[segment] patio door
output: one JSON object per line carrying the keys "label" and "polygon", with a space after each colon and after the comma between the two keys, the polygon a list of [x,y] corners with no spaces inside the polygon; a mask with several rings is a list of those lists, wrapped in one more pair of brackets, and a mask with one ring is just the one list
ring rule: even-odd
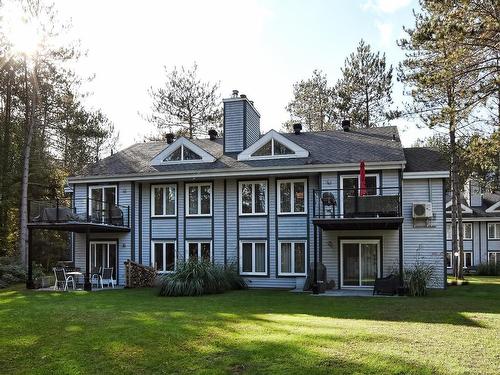
{"label": "patio door", "polygon": [[376,278],[380,276],[380,240],[341,240],[341,287],[373,287]]}
{"label": "patio door", "polygon": [[108,268],[113,267],[113,276],[116,281],[117,265],[117,243],[114,241],[90,241],[90,257],[91,271],[101,268]]}
{"label": "patio door", "polygon": [[117,199],[116,186],[93,186],[89,188],[89,198],[90,196],[89,209],[92,222],[103,223],[110,223],[110,208],[117,204]]}

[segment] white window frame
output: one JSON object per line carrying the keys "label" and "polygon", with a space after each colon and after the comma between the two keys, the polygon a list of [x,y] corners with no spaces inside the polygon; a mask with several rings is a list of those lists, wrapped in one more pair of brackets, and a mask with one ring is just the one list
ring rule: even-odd
{"label": "white window frame", "polygon": [[[151,267],[155,268],[156,272],[159,274],[171,273],[176,271],[177,267],[177,241],[173,240],[152,240],[151,243],[151,256],[150,263]],[[174,270],[169,271],[165,269],[166,265],[166,244],[174,244]],[[161,270],[156,268],[154,263],[155,261],[155,244],[162,244],[163,259],[163,263]]]}
{"label": "white window frame", "polygon": [[[174,164],[197,163],[201,163],[214,162],[216,158],[195,144],[191,141],[184,137],[181,137],[164,149],[151,160],[151,165],[169,165]],[[164,160],[169,156],[178,149],[181,147],[186,147],[201,157],[201,159],[191,160],[184,160],[184,153],[182,148],[181,150],[181,160]]]}
{"label": "white window frame", "polygon": [[[495,222],[491,223],[488,223],[487,234],[489,240],[500,240],[500,222]],[[492,238],[490,235],[490,226],[493,226],[494,235]]]}
{"label": "white window frame", "polygon": [[493,254],[495,259],[495,264],[498,264],[500,261],[500,251],[488,251],[487,254],[487,259],[488,265],[490,262],[490,255]]}
{"label": "white window frame", "polygon": [[[463,268],[465,269],[474,266],[474,256],[473,251],[463,251]],[[471,263],[468,267],[466,264],[466,254],[471,254],[470,258],[471,262]]]}
{"label": "white window frame", "polygon": [[[239,274],[245,276],[268,276],[268,249],[267,240],[240,240],[239,247]],[[265,272],[255,272],[255,243],[263,243],[265,247]],[[248,243],[252,244],[252,272],[243,272],[243,244]]]}
{"label": "white window frame", "polygon": [[[115,198],[114,205],[118,205],[118,186],[116,185],[93,185],[88,187],[88,195],[89,201],[88,199],[87,215],[90,216],[92,215],[92,191],[95,190],[102,190],[102,195],[104,200],[104,189],[109,188],[114,188],[115,192],[114,196]],[[102,203],[108,203],[103,200]],[[104,222],[104,216],[103,218],[102,222]]]}
{"label": "white window frame", "polygon": [[[278,215],[302,215],[307,214],[308,210],[308,192],[307,179],[287,179],[285,180],[277,180],[277,209]],[[282,212],[281,209],[281,188],[280,190],[281,183],[291,183],[291,199],[290,203],[291,207],[291,212]],[[295,212],[295,207],[294,202],[295,196],[294,183],[297,182],[304,182],[304,211],[299,212]]]}
{"label": "white window frame", "polygon": [[[473,240],[473,229],[474,231],[473,223],[471,222],[462,222],[463,228],[464,240]],[[446,236],[447,240],[452,240],[452,223],[448,222],[446,224]],[[471,230],[470,232],[471,236],[469,237],[465,237],[466,230],[465,229],[466,225],[470,225],[471,226]],[[458,235],[458,226],[457,228],[457,237]]]}
{"label": "white window frame", "polygon": [[192,244],[197,244],[198,260],[202,259],[201,258],[201,245],[202,243],[206,243],[210,244],[210,257],[209,261],[212,262],[213,260],[213,247],[212,240],[186,240],[185,243],[185,260],[189,262],[189,245]]}
{"label": "white window frame", "polygon": [[[268,184],[266,180],[253,180],[251,181],[240,181],[238,185],[239,193],[239,216],[263,216],[267,215],[268,197]],[[264,213],[255,213],[255,185],[263,184],[265,188],[265,196]],[[252,200],[251,204],[252,208],[252,213],[243,213],[243,202],[242,187],[244,184],[248,185],[252,185]]]}
{"label": "white window frame", "polygon": [[[150,189],[151,193],[151,217],[177,217],[177,184],[154,184],[156,185],[151,185]],[[166,188],[175,188],[174,205],[174,214],[166,214]],[[162,188],[163,193],[163,203],[162,214],[158,215],[154,213],[155,211],[155,193],[154,195],[155,188]]]}
{"label": "white window frame", "polygon": [[[278,243],[278,276],[307,276],[307,267],[308,249],[306,240],[279,240]],[[293,272],[282,272],[281,267],[282,248],[281,244],[290,243],[291,245],[291,265],[293,269]],[[298,243],[304,244],[304,272],[302,273],[295,272],[295,245]]]}
{"label": "white window frame", "polygon": [[[211,217],[213,210],[213,186],[212,182],[203,182],[199,183],[185,183],[185,217]],[[210,213],[206,214],[201,214],[201,186],[210,186]],[[198,186],[198,214],[191,214],[189,207],[190,202],[189,199],[189,187]]]}

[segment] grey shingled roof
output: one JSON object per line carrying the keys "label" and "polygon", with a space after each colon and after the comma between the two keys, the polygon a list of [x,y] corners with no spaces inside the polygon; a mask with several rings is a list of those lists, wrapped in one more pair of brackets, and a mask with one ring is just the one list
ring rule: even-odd
{"label": "grey shingled roof", "polygon": [[278,159],[245,161],[238,161],[236,154],[224,155],[222,139],[214,141],[207,139],[192,139],[193,142],[215,157],[216,161],[209,163],[174,164],[159,166],[151,166],[149,162],[169,144],[165,142],[145,142],[135,144],[84,169],[77,177],[125,175],[130,174],[144,174],[162,172],[193,171],[230,168],[243,170],[258,167],[270,167],[333,164],[356,163],[362,161],[373,162],[404,161],[405,157],[398,132],[396,127],[389,126],[369,129],[352,129],[349,133],[341,130],[320,132],[304,132],[299,135],[291,133],[280,133],[284,136],[310,152],[309,157],[303,158]]}
{"label": "grey shingled roof", "polygon": [[447,161],[443,157],[442,155],[437,149],[424,147],[413,147],[409,148],[404,149],[405,158],[407,163],[406,165],[405,172],[418,172],[441,171],[446,171],[449,169]]}

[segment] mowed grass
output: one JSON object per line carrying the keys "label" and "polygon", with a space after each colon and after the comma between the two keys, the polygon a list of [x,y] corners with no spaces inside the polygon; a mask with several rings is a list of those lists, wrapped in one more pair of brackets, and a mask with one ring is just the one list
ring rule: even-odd
{"label": "mowed grass", "polygon": [[61,293],[25,291],[21,287],[0,291],[0,373],[59,374],[146,374],[150,373],[183,374],[203,373],[208,374],[334,374],[338,373],[379,374],[500,374],[500,278],[470,278],[471,284],[433,292],[426,298],[385,298],[319,297],[282,291],[240,291],[214,296],[175,298],[158,297],[156,290],[123,290],[117,291]]}

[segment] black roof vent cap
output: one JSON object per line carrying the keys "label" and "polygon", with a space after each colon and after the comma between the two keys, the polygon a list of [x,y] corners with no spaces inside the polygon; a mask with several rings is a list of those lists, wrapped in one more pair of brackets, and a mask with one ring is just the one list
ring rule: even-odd
{"label": "black roof vent cap", "polygon": [[168,144],[172,144],[174,140],[175,136],[173,133],[169,133],[165,134],[165,137]]}
{"label": "black roof vent cap", "polygon": [[293,126],[294,133],[297,135],[301,135],[300,134],[302,130],[302,124],[300,123],[294,123]]}
{"label": "black roof vent cap", "polygon": [[210,138],[211,141],[215,141],[218,135],[218,132],[214,129],[210,129],[208,132],[208,134]]}
{"label": "black roof vent cap", "polygon": [[241,93],[240,98],[245,99],[248,97],[244,94],[242,94]]}
{"label": "black roof vent cap", "polygon": [[341,127],[342,125],[342,129],[346,132],[349,132],[350,130],[350,125],[351,127],[350,120],[346,119],[344,120],[342,120]]}
{"label": "black roof vent cap", "polygon": [[235,89],[233,90],[232,91],[232,96],[233,98],[237,98],[239,93],[239,91]]}

